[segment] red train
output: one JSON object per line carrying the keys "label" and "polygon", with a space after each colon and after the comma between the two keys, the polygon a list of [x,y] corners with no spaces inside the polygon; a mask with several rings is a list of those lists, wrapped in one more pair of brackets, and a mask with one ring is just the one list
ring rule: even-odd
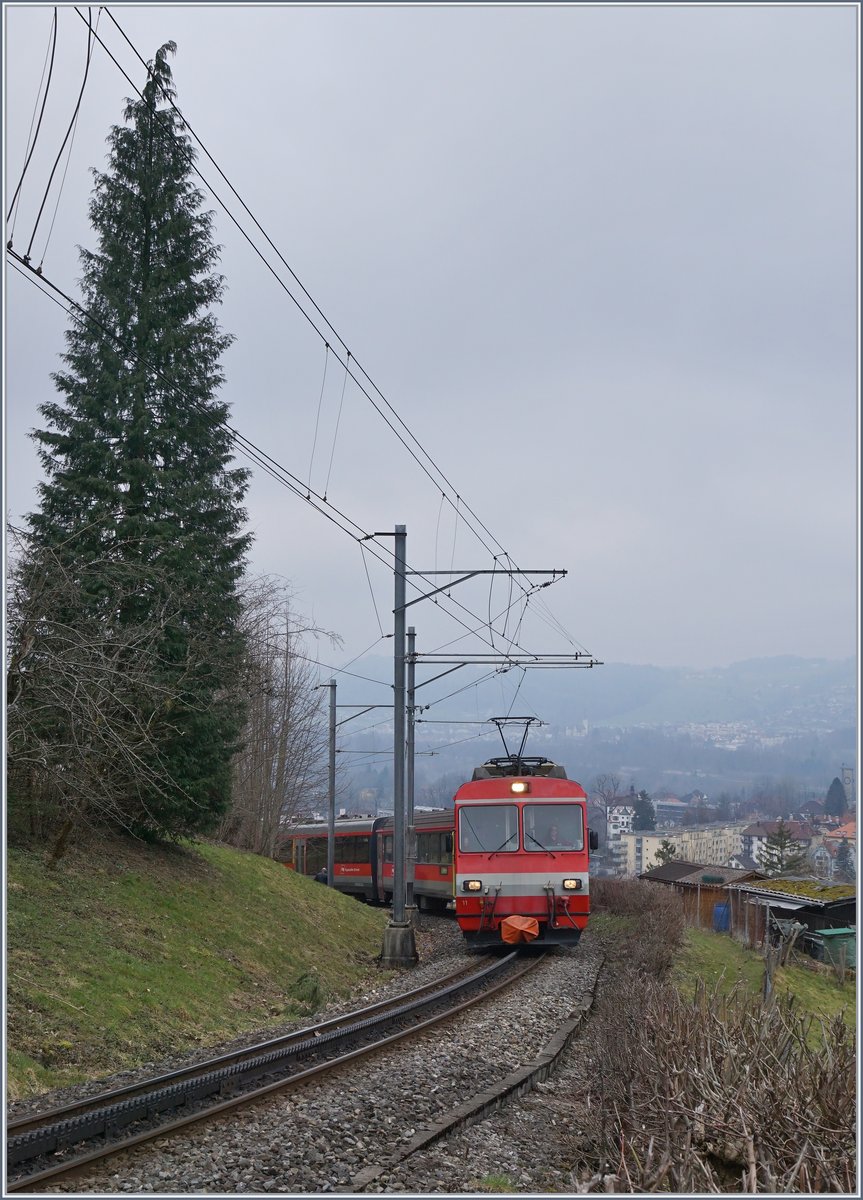
{"label": "red train", "polygon": [[[335,826],[334,869],[333,887],[371,903],[391,903],[393,887],[393,817],[337,819]],[[414,896],[417,906],[422,910],[444,909],[452,904],[454,890],[453,879],[453,810],[415,813],[416,857],[414,876]],[[314,876],[327,864],[327,822],[315,822],[287,827],[280,840],[276,853],[277,860],[307,876]]]}
{"label": "red train", "polygon": [[589,917],[589,849],[596,848],[598,836],[587,829],[586,793],[578,783],[568,780],[562,766],[543,759],[508,756],[491,760],[474,771],[472,781],[461,786],[454,796],[457,833],[455,856],[455,905],[458,922],[469,946],[489,946],[511,943],[537,942],[544,945],[577,943]]}
{"label": "red train", "polygon": [[[416,813],[415,901],[420,910],[453,908],[468,945],[484,947],[509,943],[576,944],[589,916],[589,849],[596,848],[596,834],[587,831],[586,794],[579,784],[567,779],[563,767],[544,759],[509,756],[488,761],[454,794],[455,809]],[[337,819],[335,830],[333,886],[370,903],[391,903],[393,883],[393,817]],[[307,876],[314,876],[327,864],[327,822],[316,822],[287,827],[276,851],[277,860]]]}

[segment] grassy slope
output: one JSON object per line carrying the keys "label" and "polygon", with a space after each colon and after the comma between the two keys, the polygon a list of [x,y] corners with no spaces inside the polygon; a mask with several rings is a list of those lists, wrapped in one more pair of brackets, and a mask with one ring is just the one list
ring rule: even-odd
{"label": "grassy slope", "polygon": [[165,1052],[212,1043],[309,1013],[332,996],[345,995],[371,972],[380,949],[385,914],[299,877],[273,861],[214,845],[175,849],[154,848],[130,841],[111,841],[72,850],[54,871],[45,870],[43,854],[11,848],[8,855],[7,978],[8,1093],[12,1099],[152,1060]]}
{"label": "grassy slope", "polygon": [[[702,979],[710,989],[718,982],[720,991],[727,994],[737,982],[748,995],[760,995],[764,976],[764,962],[761,955],[743,946],[727,935],[689,928],[686,932],[685,948],[673,975],[673,981],[682,993],[691,997],[694,993],[696,979]],[[793,995],[796,1009],[827,1020],[842,1010],[847,1023],[854,1029],[856,1022],[856,984],[847,976],[844,987],[840,987],[834,976],[813,972],[799,966],[789,965],[778,970],[775,979],[777,995]]]}

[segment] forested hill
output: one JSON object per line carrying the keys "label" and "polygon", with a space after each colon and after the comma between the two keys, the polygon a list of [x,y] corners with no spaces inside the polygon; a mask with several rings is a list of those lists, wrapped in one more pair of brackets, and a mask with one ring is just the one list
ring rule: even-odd
{"label": "forested hill", "polygon": [[[678,725],[715,722],[756,724],[766,732],[807,732],[840,729],[855,725],[857,700],[856,666],[855,659],[832,660],[788,656],[745,660],[727,667],[700,669],[676,668],[610,663],[592,669],[529,672],[520,690],[527,711],[532,710],[555,727],[572,727],[584,723],[625,727],[636,725]],[[453,719],[476,718],[476,694],[470,690],[445,702],[446,714]],[[370,687],[358,681],[339,678],[339,702],[367,701]],[[364,662],[364,673],[388,682],[393,678],[391,660],[378,659]],[[453,690],[453,675],[423,692],[423,703]],[[465,667],[456,676],[462,684],[482,674],[477,668]],[[494,692],[480,691],[480,710],[485,708],[484,696],[494,699]],[[423,666],[417,668],[417,682],[423,680]]]}

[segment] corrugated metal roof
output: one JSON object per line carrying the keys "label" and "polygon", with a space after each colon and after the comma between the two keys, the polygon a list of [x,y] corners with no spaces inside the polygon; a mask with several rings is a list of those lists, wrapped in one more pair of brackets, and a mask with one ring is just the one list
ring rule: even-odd
{"label": "corrugated metal roof", "polygon": [[800,902],[807,906],[820,907],[854,900],[856,896],[856,887],[852,884],[832,884],[822,881],[810,879],[791,879],[776,878],[750,883],[739,882],[728,885],[737,889],[768,898],[775,897],[778,904],[780,897]]}
{"label": "corrugated metal roof", "polygon": [[639,878],[646,879],[653,881],[674,882],[695,871],[707,870],[708,868],[697,864],[675,860],[668,863],[651,869],[640,874]]}
{"label": "corrugated metal roof", "polygon": [[715,866],[700,867],[689,876],[682,877],[679,882],[695,885],[699,883],[711,885],[725,885],[732,882],[740,881],[757,873],[749,869],[745,869]]}

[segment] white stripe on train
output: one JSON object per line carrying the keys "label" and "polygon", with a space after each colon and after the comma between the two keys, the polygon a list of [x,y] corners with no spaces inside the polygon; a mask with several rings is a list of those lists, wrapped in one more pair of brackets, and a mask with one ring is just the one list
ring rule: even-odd
{"label": "white stripe on train", "polygon": [[[488,889],[490,896],[500,886],[501,894],[510,895],[540,895],[545,887],[553,887],[558,894],[573,896],[585,895],[588,891],[588,874],[584,872],[573,872],[563,873],[556,877],[551,877],[546,873],[541,874],[527,873],[497,874],[493,875],[480,871],[473,873],[457,874],[456,879],[456,895],[460,897],[480,896]],[[482,892],[468,892],[463,890],[463,882],[478,879],[482,882]],[[563,889],[562,884],[563,879],[574,879],[582,880],[582,889]]]}

